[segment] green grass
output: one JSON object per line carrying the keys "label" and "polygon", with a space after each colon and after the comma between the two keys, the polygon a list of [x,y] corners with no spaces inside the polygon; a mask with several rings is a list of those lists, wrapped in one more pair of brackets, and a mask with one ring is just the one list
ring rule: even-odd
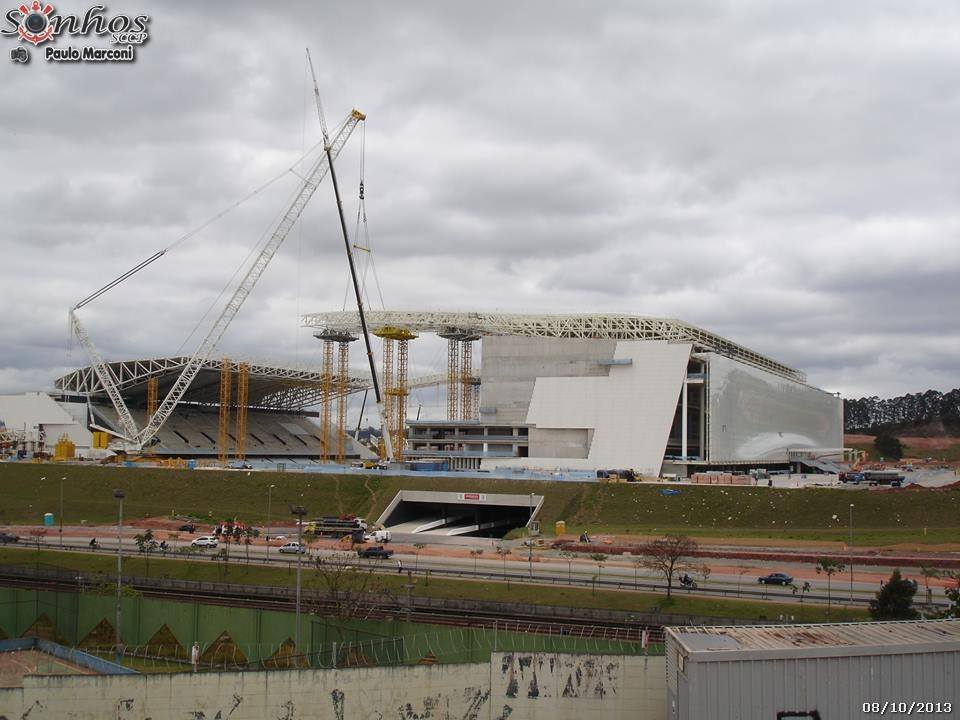
{"label": "green grass", "polygon": [[272,521],[289,521],[288,504],[304,503],[312,516],[350,512],[375,520],[399,490],[479,491],[488,493],[543,494],[546,500],[540,516],[544,530],[550,535],[556,520],[566,520],[568,533],[591,532],[650,534],[684,533],[699,536],[842,541],[846,539],[849,503],[856,503],[856,541],[861,546],[955,542],[960,538],[960,490],[876,492],[823,489],[802,490],[682,485],[679,496],[662,497],[659,485],[574,483],[487,479],[341,475],[129,468],[48,464],[0,463],[0,524],[40,523],[44,512],[59,512],[60,480],[63,476],[64,522],[68,524],[115,522],[117,506],[111,492],[114,487],[125,490],[124,512],[127,519],[187,514],[218,521],[228,517],[261,524],[267,520],[267,487],[272,484]]}
{"label": "green grass", "polygon": [[[743,619],[773,619],[782,614],[792,614],[797,621],[811,622],[867,619],[866,610],[834,606],[829,615],[825,605],[745,601],[696,597],[679,590],[669,601],[664,595],[606,590],[594,592],[586,588],[552,587],[488,581],[472,581],[420,577],[415,578],[415,595],[442,598],[469,598],[501,602],[615,609],[633,612],[661,612],[665,613]],[[233,559],[226,567],[209,560],[186,561],[154,559],[148,561],[139,555],[124,559],[124,575],[166,577],[195,581],[282,586],[294,585],[295,562],[284,568],[245,565],[241,558]],[[0,564],[48,568],[65,568],[90,574],[115,572],[116,562],[112,556],[40,550],[27,551],[4,548],[0,550]],[[405,577],[389,572],[379,576],[383,586],[398,595],[405,595]],[[307,564],[303,571],[303,587],[323,589],[322,578]],[[104,588],[104,592],[113,594],[113,586]]]}

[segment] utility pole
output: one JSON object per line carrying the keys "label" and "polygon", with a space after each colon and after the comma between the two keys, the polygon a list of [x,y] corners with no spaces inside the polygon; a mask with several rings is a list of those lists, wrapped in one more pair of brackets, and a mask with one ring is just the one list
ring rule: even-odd
{"label": "utility pole", "polygon": [[849,542],[848,546],[849,550],[849,563],[850,571],[849,575],[850,581],[850,603],[853,604],[853,584],[854,576],[853,553],[853,545],[854,541],[853,536],[853,519],[854,505],[852,502],[849,507]]}
{"label": "utility pole", "polygon": [[303,518],[307,512],[306,508],[302,505],[297,505],[290,508],[292,514],[297,517],[298,529],[298,542],[297,561],[296,584],[295,613],[295,647],[298,654],[302,653],[300,642],[300,624],[301,602],[301,572],[302,548],[302,538]]}
{"label": "utility pole", "polygon": [[271,517],[271,496],[272,490],[276,487],[272,483],[268,488],[268,501],[267,516],[266,539],[266,557],[267,563],[269,563],[270,537],[270,533],[271,529],[270,525]]}
{"label": "utility pole", "polygon": [[531,581],[533,580],[532,565],[532,548],[533,544],[532,533],[533,509],[533,494],[532,491],[529,495],[529,514],[527,538],[528,548],[528,567],[529,577]]}
{"label": "utility pole", "polygon": [[60,494],[59,501],[60,499],[59,518],[59,543],[60,547],[63,547],[63,483],[66,478],[62,477],[60,481]]}
{"label": "utility pole", "polygon": [[117,580],[116,603],[115,654],[115,662],[120,665],[122,657],[121,631],[122,613],[122,529],[124,491],[120,489],[115,489],[112,496],[119,501],[118,512],[118,537],[117,560]]}

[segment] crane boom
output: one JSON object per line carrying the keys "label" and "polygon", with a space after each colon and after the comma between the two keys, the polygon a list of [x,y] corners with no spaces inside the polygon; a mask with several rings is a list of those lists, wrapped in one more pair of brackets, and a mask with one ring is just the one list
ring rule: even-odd
{"label": "crane boom", "polygon": [[258,280],[330,168],[329,160],[338,155],[358,123],[365,119],[365,115],[354,109],[330,146],[326,154],[319,156],[260,254],[250,267],[205,338],[191,358],[153,416],[136,438],[142,447],[158,432],[188,388],[204,363],[209,357]]}
{"label": "crane boom", "polygon": [[357,276],[351,245],[347,228],[334,165],[331,145],[329,144],[326,124],[316,76],[308,47],[306,53],[311,73],[316,106],[325,144],[325,148],[341,226],[352,284],[354,289],[366,352],[368,360],[378,413],[381,421],[382,430],[387,460],[393,460],[393,450],[384,406],[374,360],[370,336],[365,317],[361,291]]}
{"label": "crane boom", "polygon": [[277,251],[330,168],[329,159],[338,155],[359,122],[365,119],[365,115],[354,108],[330,144],[328,151],[318,157],[306,175],[286,211],[262,250],[247,271],[218,317],[154,414],[139,432],[119,389],[117,381],[90,339],[74,310],[69,311],[73,331],[90,358],[93,369],[116,409],[126,440],[141,448],[153,438],[166,421],[216,347],[223,335]]}
{"label": "crane boom", "polygon": [[138,433],[138,429],[135,422],[124,401],[118,386],[118,380],[90,339],[88,334],[77,316],[74,308],[70,310],[69,315],[72,331],[90,358],[92,368],[106,391],[117,412],[122,431],[125,433],[124,439],[135,444]]}

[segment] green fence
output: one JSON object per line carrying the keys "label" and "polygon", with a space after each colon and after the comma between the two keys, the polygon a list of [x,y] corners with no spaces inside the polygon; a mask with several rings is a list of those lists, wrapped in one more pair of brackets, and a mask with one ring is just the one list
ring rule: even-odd
{"label": "green fence", "polygon": [[[186,669],[194,642],[199,643],[203,668],[333,667],[446,662],[474,662],[487,660],[491,651],[544,651],[616,654],[640,654],[659,651],[653,647],[644,650],[641,643],[601,637],[577,637],[565,634],[563,628],[505,623],[490,628],[456,627],[393,620],[323,617],[306,612],[301,615],[301,648],[295,647],[295,615],[291,612],[163,600],[134,595],[122,597],[122,638],[126,654],[144,668]],[[109,653],[115,646],[116,597],[108,587],[80,592],[53,591],[0,587],[0,639],[33,635],[94,652]]]}

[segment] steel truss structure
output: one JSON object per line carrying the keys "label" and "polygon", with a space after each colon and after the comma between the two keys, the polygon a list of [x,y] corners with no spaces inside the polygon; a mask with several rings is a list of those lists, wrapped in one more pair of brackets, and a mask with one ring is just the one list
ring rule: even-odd
{"label": "steel truss structure", "polygon": [[[323,396],[322,373],[315,369],[250,361],[230,360],[231,370],[238,374],[246,372],[248,397],[243,405],[256,409],[298,411],[319,405]],[[177,357],[111,362],[109,368],[117,379],[117,389],[134,405],[147,403],[149,396],[148,384],[152,378],[160,384],[171,382],[189,359],[186,355]],[[220,375],[223,365],[223,359],[210,359],[203,366],[200,376],[182,402],[215,406],[219,403]],[[108,396],[93,368],[88,366],[73,371],[55,381],[56,390],[64,393],[81,395],[93,400],[108,400]],[[338,375],[334,377],[333,392],[335,398],[371,389],[373,384],[368,374],[359,373],[341,379]],[[447,381],[446,375],[435,374],[412,379],[408,382],[407,389],[419,389],[443,384]],[[206,373],[211,373],[208,382]]]}
{"label": "steel truss structure", "polygon": [[[374,329],[385,327],[401,328],[414,332],[430,332],[445,336],[452,334],[501,335],[570,338],[605,338],[623,340],[660,340],[692,343],[696,352],[713,352],[792,380],[806,384],[806,374],[718,335],[678,320],[619,314],[513,314],[489,312],[454,312],[398,311],[368,311],[366,320]],[[307,313],[302,320],[303,326],[330,332],[355,331],[359,326],[358,314],[354,312]]]}

